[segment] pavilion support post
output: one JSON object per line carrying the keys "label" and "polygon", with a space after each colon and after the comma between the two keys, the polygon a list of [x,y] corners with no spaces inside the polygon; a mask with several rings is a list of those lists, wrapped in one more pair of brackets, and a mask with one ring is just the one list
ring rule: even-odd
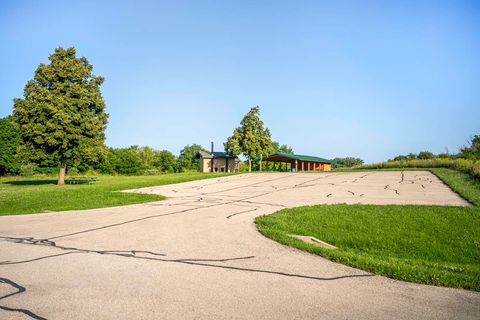
{"label": "pavilion support post", "polygon": [[310,165],[310,161],[308,161],[307,164],[307,170],[310,171],[311,170]]}
{"label": "pavilion support post", "polygon": [[295,172],[298,172],[298,160],[295,160]]}
{"label": "pavilion support post", "polygon": [[302,161],[301,166],[302,173],[304,170],[304,161]]}

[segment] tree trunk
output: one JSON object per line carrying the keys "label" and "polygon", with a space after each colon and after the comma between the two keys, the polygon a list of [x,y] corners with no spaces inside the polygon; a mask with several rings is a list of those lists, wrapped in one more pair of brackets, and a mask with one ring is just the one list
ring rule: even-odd
{"label": "tree trunk", "polygon": [[66,160],[62,160],[61,163],[59,171],[59,175],[57,185],[65,185],[65,181],[66,165]]}
{"label": "tree trunk", "polygon": [[249,157],[248,162],[248,167],[250,173],[251,171],[251,160]]}

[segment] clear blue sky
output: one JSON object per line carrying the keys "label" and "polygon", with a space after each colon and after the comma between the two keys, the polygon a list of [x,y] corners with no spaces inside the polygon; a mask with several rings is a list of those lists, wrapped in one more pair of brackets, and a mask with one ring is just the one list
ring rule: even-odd
{"label": "clear blue sky", "polygon": [[13,97],[21,97],[24,85],[33,75],[35,69],[58,46],[73,46],[94,65],[94,73],[106,77],[102,90],[110,115],[107,136],[108,146],[121,147],[136,144],[178,152],[185,144],[198,143],[207,147],[212,139],[219,148],[252,105],[260,105],[263,120],[270,129],[275,140],[292,146],[297,153],[332,158],[338,156],[357,156],[369,162],[385,160],[399,154],[429,150],[435,152],[456,151],[474,134],[480,134],[480,1],[168,1],[4,1],[0,3],[0,116],[11,114]]}

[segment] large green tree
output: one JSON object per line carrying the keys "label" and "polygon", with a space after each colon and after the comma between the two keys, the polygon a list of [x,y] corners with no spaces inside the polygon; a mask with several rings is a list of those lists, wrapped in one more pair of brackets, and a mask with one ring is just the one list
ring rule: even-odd
{"label": "large green tree", "polygon": [[0,175],[4,175],[8,173],[16,173],[19,169],[19,164],[16,156],[17,150],[20,140],[20,135],[17,129],[12,122],[11,116],[4,118],[0,118]]}
{"label": "large green tree", "polygon": [[247,158],[249,171],[251,173],[252,165],[252,159],[259,157],[261,162],[262,156],[271,153],[272,146],[271,135],[269,129],[265,128],[263,121],[260,118],[260,111],[258,106],[256,106],[251,108],[249,112],[245,115],[240,124],[240,126],[235,129],[233,133],[224,144],[225,150],[230,154],[235,155],[242,154]]}
{"label": "large green tree", "polygon": [[14,99],[14,119],[19,129],[24,146],[33,160],[51,157],[57,159],[60,168],[59,173],[58,184],[63,186],[65,176],[67,161],[80,159],[84,156],[93,157],[104,152],[105,131],[108,115],[105,111],[105,102],[99,89],[105,78],[91,74],[93,67],[85,57],[76,58],[76,49],[72,47],[67,49],[58,48],[49,56],[50,64],[40,64],[35,72],[33,80],[28,81],[25,87],[23,99]]}
{"label": "large green tree", "polygon": [[177,161],[174,155],[170,151],[166,150],[159,150],[161,151],[156,151],[156,161],[154,164],[157,169],[162,172],[176,172],[177,170],[176,165],[176,161]]}
{"label": "large green tree", "polygon": [[179,170],[183,171],[194,170],[199,170],[199,159],[196,157],[199,151],[203,150],[202,146],[197,144],[191,144],[193,145],[188,145],[183,148],[180,152],[180,154],[178,158],[178,162]]}

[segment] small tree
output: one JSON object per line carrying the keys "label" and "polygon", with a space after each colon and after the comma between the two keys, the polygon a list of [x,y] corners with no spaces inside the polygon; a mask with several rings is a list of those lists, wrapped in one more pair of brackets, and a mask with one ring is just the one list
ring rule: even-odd
{"label": "small tree", "polygon": [[18,126],[23,143],[32,158],[44,158],[52,156],[57,160],[60,166],[59,172],[58,185],[64,184],[67,161],[81,158],[83,154],[95,155],[103,153],[104,148],[105,132],[108,116],[105,112],[105,103],[100,91],[100,86],[105,80],[92,74],[93,67],[85,57],[77,58],[75,48],[71,47],[67,49],[58,48],[49,56],[50,64],[40,64],[35,72],[33,80],[28,81],[25,87],[23,99],[14,99],[14,120]]}
{"label": "small tree", "polygon": [[294,153],[293,148],[285,144],[279,145],[279,143],[277,142],[273,142],[272,145],[272,152],[275,153],[279,152],[284,153],[292,154]]}
{"label": "small tree", "polygon": [[225,149],[229,154],[234,155],[242,154],[247,158],[249,171],[251,173],[251,167],[252,159],[260,156],[260,161],[264,154],[268,154],[272,147],[271,135],[269,129],[265,128],[263,122],[260,118],[259,106],[255,106],[245,115],[240,124],[240,126],[235,129],[231,137],[230,136],[224,144]]}
{"label": "small tree", "polygon": [[476,160],[480,159],[480,135],[475,135],[471,140],[469,143],[469,146],[467,146],[461,149],[459,155],[460,157],[470,159],[476,159]]}

